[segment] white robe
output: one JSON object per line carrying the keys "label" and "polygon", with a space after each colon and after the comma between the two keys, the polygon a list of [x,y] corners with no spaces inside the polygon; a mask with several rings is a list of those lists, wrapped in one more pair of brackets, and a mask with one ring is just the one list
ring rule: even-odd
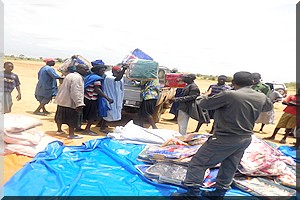
{"label": "white robe", "polygon": [[104,93],[110,98],[114,100],[114,103],[110,104],[108,104],[108,106],[110,109],[107,113],[107,117],[102,118],[107,121],[116,121],[121,120],[121,111],[123,106],[124,92],[124,82],[123,78],[119,81],[115,81],[115,77],[111,75],[107,75],[105,78],[104,83]]}

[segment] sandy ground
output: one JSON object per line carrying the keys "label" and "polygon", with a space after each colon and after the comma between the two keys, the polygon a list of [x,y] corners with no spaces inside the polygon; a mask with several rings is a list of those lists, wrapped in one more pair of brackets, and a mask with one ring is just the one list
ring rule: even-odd
{"label": "sandy ground", "polygon": [[[56,105],[52,102],[46,105],[46,109],[52,113],[47,116],[42,116],[34,115],[33,111],[37,108],[38,104],[34,96],[35,87],[37,82],[37,76],[38,70],[45,64],[42,62],[9,60],[14,63],[15,68],[13,72],[18,73],[21,83],[22,100],[18,101],[15,100],[17,94],[16,89],[13,93],[13,104],[12,113],[15,113],[29,115],[41,119],[43,125],[39,128],[47,134],[62,139],[66,145],[81,145],[81,142],[105,136],[105,134],[99,131],[98,127],[93,126],[92,130],[98,133],[100,136],[88,136],[84,135],[82,140],[66,140],[67,135],[57,136],[55,134],[57,129],[53,118],[56,110]],[[18,165],[13,163],[12,160],[16,160],[22,158],[24,163],[32,159],[22,156],[10,155],[11,160],[6,159],[5,162],[12,162],[7,165],[15,167],[10,169],[5,165],[5,172],[4,183],[20,168],[22,167],[22,162]],[[275,124],[271,125],[266,125],[264,128],[264,134],[254,133],[260,137],[266,137],[271,135],[280,117],[285,106],[280,103],[275,103],[275,114],[276,112]],[[176,122],[170,120],[174,116],[167,111],[161,116],[161,120],[157,124],[158,128],[165,129],[170,129],[178,131],[178,126]],[[124,126],[128,121],[137,119],[137,114],[124,113],[122,120],[114,123],[109,123],[109,128],[112,132],[115,126]],[[215,83],[215,81],[201,80],[197,80],[196,82],[202,93],[206,90],[210,84]],[[197,121],[190,119],[188,127],[188,132],[194,131],[197,125]],[[212,121],[209,125],[203,124],[199,132],[200,133],[208,133],[211,129]],[[284,129],[281,129],[276,137],[275,143],[279,145],[278,141],[283,137]],[[295,137],[287,137],[287,145],[292,145],[289,143],[295,142]],[[261,124],[256,124],[254,130],[255,131],[259,130]],[[67,131],[67,126],[63,126],[63,130]],[[60,66],[55,66],[54,68],[58,68]],[[81,127],[84,128],[85,124]]]}

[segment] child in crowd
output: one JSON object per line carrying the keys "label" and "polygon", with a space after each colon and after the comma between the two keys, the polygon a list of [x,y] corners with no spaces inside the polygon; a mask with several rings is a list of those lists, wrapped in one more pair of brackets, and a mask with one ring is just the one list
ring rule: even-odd
{"label": "child in crowd", "polygon": [[20,99],[21,101],[21,94],[20,83],[18,75],[12,72],[14,68],[14,66],[12,62],[5,62],[4,65],[4,104],[2,110],[3,113],[10,113],[13,104],[12,100],[12,96],[11,94],[14,89],[15,88],[16,88],[18,93],[16,98],[18,102]]}

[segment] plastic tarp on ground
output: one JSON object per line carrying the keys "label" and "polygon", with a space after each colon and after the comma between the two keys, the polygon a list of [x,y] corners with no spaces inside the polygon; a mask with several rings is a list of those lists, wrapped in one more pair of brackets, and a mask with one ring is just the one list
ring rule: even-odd
{"label": "plastic tarp on ground", "polygon": [[122,144],[116,141],[105,138],[104,139],[92,140],[85,143],[81,146],[64,146],[63,143],[57,141],[50,143],[46,149],[38,154],[9,180],[4,186],[4,195],[7,196],[112,196],[168,196],[173,192],[182,189],[174,186],[153,183],[138,173],[134,166],[136,164],[141,164],[135,160],[137,156],[143,148],[143,145]]}
{"label": "plastic tarp on ground", "polygon": [[[135,166],[135,164],[143,164],[135,159],[145,146],[145,145],[126,144],[107,138],[88,141],[79,146],[64,146],[62,142],[56,141],[49,144],[45,150],[39,153],[10,179],[4,186],[4,195],[7,196],[170,196],[172,192],[184,192],[185,190],[179,187],[171,185],[152,182],[139,173]],[[238,190],[231,190],[225,195],[249,196],[249,194]]]}
{"label": "plastic tarp on ground", "polygon": [[277,148],[279,149],[277,150],[280,150],[284,155],[292,157],[295,161],[295,162],[300,163],[300,158],[298,157],[297,159],[297,151],[296,147],[286,146],[281,146]]}

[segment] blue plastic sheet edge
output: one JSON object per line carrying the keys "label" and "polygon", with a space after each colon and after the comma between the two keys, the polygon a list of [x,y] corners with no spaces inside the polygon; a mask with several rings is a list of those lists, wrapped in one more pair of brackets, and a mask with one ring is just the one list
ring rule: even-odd
{"label": "blue plastic sheet edge", "polygon": [[[65,146],[62,142],[56,141],[49,144],[44,151],[39,153],[10,179],[4,186],[4,195],[7,196],[169,196],[174,192],[184,193],[186,190],[180,187],[168,184],[157,183],[149,180],[138,171],[134,166],[143,163],[136,160],[140,152],[144,149],[145,145],[128,144],[113,140],[109,138],[103,138],[86,142],[79,146]],[[225,196],[251,196],[250,194],[237,189],[230,189]]]}

